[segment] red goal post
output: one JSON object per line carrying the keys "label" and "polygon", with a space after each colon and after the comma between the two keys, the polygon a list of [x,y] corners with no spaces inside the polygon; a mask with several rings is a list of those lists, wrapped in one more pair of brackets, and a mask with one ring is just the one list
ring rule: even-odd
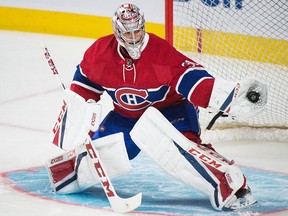
{"label": "red goal post", "polygon": [[165,38],[169,43],[173,45],[173,0],[165,0]]}
{"label": "red goal post", "polygon": [[[220,77],[231,80],[239,80],[251,77],[269,84],[269,96],[266,110],[255,118],[244,121],[233,121],[223,118],[215,124],[216,128],[248,127],[261,128],[277,128],[285,130],[288,135],[288,36],[287,28],[288,16],[287,4],[285,0],[273,1],[216,0],[165,0],[165,38],[179,50],[198,62],[202,64],[216,77]],[[212,116],[204,111],[200,118],[202,123],[207,125]]]}

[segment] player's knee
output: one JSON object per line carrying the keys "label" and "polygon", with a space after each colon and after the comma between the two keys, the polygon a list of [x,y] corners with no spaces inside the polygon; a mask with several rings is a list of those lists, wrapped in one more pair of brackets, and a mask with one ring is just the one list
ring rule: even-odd
{"label": "player's knee", "polygon": [[185,137],[193,142],[198,144],[202,144],[202,139],[201,141],[200,135],[197,134],[191,131],[184,131],[182,132],[181,132]]}
{"label": "player's knee", "polygon": [[127,150],[129,160],[133,160],[140,152],[140,150],[134,143],[134,146],[128,149]]}

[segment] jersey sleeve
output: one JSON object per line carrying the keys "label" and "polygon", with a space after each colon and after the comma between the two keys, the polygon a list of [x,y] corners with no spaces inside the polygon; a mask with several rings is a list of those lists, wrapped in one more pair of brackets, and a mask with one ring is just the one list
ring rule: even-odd
{"label": "jersey sleeve", "polygon": [[171,70],[173,71],[174,77],[173,75],[172,85],[178,93],[182,95],[189,101],[196,106],[207,108],[209,103],[214,83],[214,77],[201,65],[177,51],[176,51],[174,59],[177,59],[173,66]]}
{"label": "jersey sleeve", "polygon": [[91,81],[92,80],[88,77],[92,77],[92,73],[96,73],[98,71],[93,71],[91,66],[93,63],[93,58],[94,56],[96,43],[93,44],[93,45],[88,48],[84,55],[83,59],[80,64],[76,67],[76,70],[71,84],[70,89],[75,92],[81,96],[86,100],[92,99],[96,101],[100,101],[100,96],[104,93],[104,88],[100,85]]}
{"label": "jersey sleeve", "polygon": [[87,77],[83,72],[80,65],[78,65],[74,75],[73,80],[71,84],[70,89],[75,92],[81,96],[86,100],[92,99],[96,101],[98,101],[100,100],[100,96],[103,94],[104,90],[101,86],[91,81]]}
{"label": "jersey sleeve", "polygon": [[188,100],[193,104],[196,106],[201,106],[199,107],[207,108],[209,103],[215,79],[202,67],[200,68],[194,67],[196,68],[190,68],[188,69],[180,76],[176,85],[176,91],[181,94]]}

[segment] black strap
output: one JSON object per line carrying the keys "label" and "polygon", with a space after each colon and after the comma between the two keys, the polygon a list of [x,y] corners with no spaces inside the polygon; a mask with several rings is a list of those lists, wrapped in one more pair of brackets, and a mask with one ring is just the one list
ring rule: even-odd
{"label": "black strap", "polygon": [[223,115],[224,112],[223,111],[219,111],[211,120],[207,127],[205,128],[208,130],[210,130],[218,118]]}

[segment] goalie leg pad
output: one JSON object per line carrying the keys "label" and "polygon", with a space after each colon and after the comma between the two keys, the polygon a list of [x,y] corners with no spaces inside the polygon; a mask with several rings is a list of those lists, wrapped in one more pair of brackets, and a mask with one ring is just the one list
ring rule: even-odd
{"label": "goalie leg pad", "polygon": [[[87,156],[85,145],[81,145],[69,151],[68,151],[61,155],[53,158],[47,161],[46,165],[50,182],[54,191],[60,194],[76,193],[84,190],[88,188],[93,186],[99,182],[99,178],[97,174],[89,167],[91,166],[90,161]],[[99,151],[99,155],[110,177],[113,178],[120,176],[128,172],[132,169],[125,147],[123,135],[122,133],[118,133],[98,139],[93,141],[93,146]]]}
{"label": "goalie leg pad", "polygon": [[[68,193],[76,192],[80,191],[80,188],[77,181],[77,174],[75,169],[76,165],[76,161],[82,160],[83,152],[81,155],[80,151],[80,147],[73,149],[62,154],[47,161],[46,164],[47,169],[49,178],[53,191],[65,194]],[[78,155],[79,156],[78,160],[77,159]]]}
{"label": "goalie leg pad", "polygon": [[169,122],[159,111],[152,107],[148,108],[135,125],[130,134],[133,140],[141,149],[145,153],[154,160],[166,171],[177,179],[190,186],[202,193],[208,196],[213,207],[220,211],[223,207],[243,185],[245,181],[243,174],[238,167],[214,151],[210,149],[192,142],[185,137],[175,128]]}

